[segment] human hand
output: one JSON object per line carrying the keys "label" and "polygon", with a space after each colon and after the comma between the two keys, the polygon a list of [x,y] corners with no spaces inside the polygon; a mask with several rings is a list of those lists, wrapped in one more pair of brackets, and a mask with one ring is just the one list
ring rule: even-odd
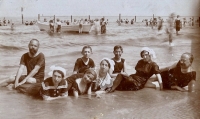
{"label": "human hand", "polygon": [[133,80],[134,79],[130,76],[127,78],[129,79],[127,80],[132,82]]}
{"label": "human hand", "polygon": [[16,82],[15,81],[14,88],[16,88],[20,85]]}
{"label": "human hand", "polygon": [[128,74],[124,72],[121,72],[122,75],[128,76]]}
{"label": "human hand", "polygon": [[110,87],[111,88],[106,88],[106,91],[105,89],[106,93],[107,93],[111,92],[112,88]]}

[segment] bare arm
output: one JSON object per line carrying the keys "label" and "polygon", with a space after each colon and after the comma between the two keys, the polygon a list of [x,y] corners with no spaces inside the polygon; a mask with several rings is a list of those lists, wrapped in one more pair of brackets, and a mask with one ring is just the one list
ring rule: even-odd
{"label": "bare arm", "polygon": [[120,73],[123,74],[123,75],[128,76],[127,71],[127,64],[125,60],[124,63],[123,72]]}
{"label": "bare arm", "polygon": [[[127,66],[126,61],[124,61],[124,65],[123,69],[121,73],[122,74],[126,76],[128,76],[127,71]],[[115,78],[119,73],[114,73],[113,75],[113,71],[110,67],[109,71],[109,75],[110,73],[111,78]]]}
{"label": "bare arm", "polygon": [[78,59],[77,59],[74,65],[73,74],[77,74],[78,72],[78,68],[79,64],[77,63],[79,63]]}
{"label": "bare arm", "polygon": [[66,98],[68,95],[69,94],[61,96],[56,97],[52,97],[44,95],[42,95],[43,99],[46,100],[53,100],[62,98]]}
{"label": "bare arm", "polygon": [[171,89],[180,90],[178,91],[186,92],[187,90],[178,86],[171,86]]}
{"label": "bare arm", "polygon": [[73,74],[77,74],[77,71],[73,71]]}
{"label": "bare arm", "polygon": [[50,92],[47,90],[46,89],[46,94],[45,93],[45,91],[42,95],[43,99],[46,100],[52,100],[62,98],[68,97],[68,92],[65,92],[63,93],[59,96],[55,97],[51,97],[48,95],[46,95],[47,94]]}
{"label": "bare arm", "polygon": [[19,79],[21,76],[23,72],[25,66],[24,65],[20,65],[19,70],[18,68],[17,74],[15,78],[15,88],[19,86]]}
{"label": "bare arm", "polygon": [[91,85],[88,89],[87,94],[91,94],[92,93],[91,89]]}
{"label": "bare arm", "polygon": [[110,67],[109,72],[110,76],[113,78],[117,76],[119,74],[117,73],[113,74],[113,71]]}
{"label": "bare arm", "polygon": [[196,81],[195,80],[191,80],[188,84],[187,86],[183,87],[183,89],[187,90],[189,92],[194,92],[195,90],[195,83]]}
{"label": "bare arm", "polygon": [[161,75],[160,74],[156,74],[156,76],[158,80],[160,86],[160,90],[164,89],[163,88],[163,85]]}
{"label": "bare arm", "polygon": [[194,92],[195,90],[195,83],[196,81],[195,80],[191,80],[188,84],[188,91],[190,92]]}
{"label": "bare arm", "polygon": [[165,71],[169,71],[171,69],[175,68],[177,64],[178,63],[174,63],[173,65],[166,67],[160,69],[161,72]]}
{"label": "bare arm", "polygon": [[23,84],[26,83],[27,80],[32,77],[39,71],[40,67],[39,65],[36,65],[32,71],[26,76],[26,78],[19,83],[18,86]]}

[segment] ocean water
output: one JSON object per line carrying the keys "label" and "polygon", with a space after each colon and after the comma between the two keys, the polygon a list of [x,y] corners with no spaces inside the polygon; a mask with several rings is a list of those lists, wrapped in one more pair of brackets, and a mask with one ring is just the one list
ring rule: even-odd
{"label": "ocean water", "polygon": [[76,33],[67,32],[59,34],[50,34],[45,31],[40,31],[36,24],[31,26],[20,25],[20,20],[15,18],[19,23],[16,25],[14,30],[10,30],[10,26],[0,26],[0,80],[6,79],[13,75],[15,75],[19,66],[20,58],[23,53],[28,52],[28,43],[33,38],[40,40],[40,47],[39,51],[44,53],[46,60],[45,78],[50,70],[50,65],[58,65],[64,67],[67,71],[67,76],[71,75],[74,66],[75,60],[81,56],[81,50],[84,45],[91,45],[94,53],[90,56],[95,62],[98,70],[100,61],[104,57],[113,58],[113,47],[116,45],[122,45],[124,50],[122,56],[122,57],[126,59],[128,65],[127,68],[129,74],[135,73],[134,67],[140,58],[140,52],[141,48],[146,46],[152,48],[156,53],[157,58],[154,59],[161,68],[172,64],[178,61],[182,53],[187,52],[193,52],[195,59],[192,66],[197,72],[197,85],[194,92],[190,93],[175,91],[160,91],[157,89],[143,89],[139,91],[127,91],[123,92],[119,91],[109,94],[102,95],[101,99],[93,96],[82,96],[78,99],[70,96],[65,99],[50,101],[45,101],[19,93],[14,90],[10,90],[4,87],[0,89],[0,118],[3,119],[39,118],[47,118],[52,119],[56,118],[65,119],[63,118],[72,119],[123,119],[159,119],[163,118],[178,119],[198,119],[200,116],[199,108],[200,110],[200,80],[199,76],[200,68],[200,58],[199,54],[200,46],[199,36],[200,30],[197,23],[193,27],[188,25],[181,29],[179,37],[174,34],[173,36],[175,47],[169,47],[168,42],[168,34],[165,33],[165,25],[163,28],[160,35],[158,35],[157,28],[152,29],[145,26],[145,23],[141,22],[135,23],[134,25],[126,24],[119,26],[114,21],[117,17],[111,18],[110,16],[109,21],[113,21],[108,23],[106,34],[101,35],[97,35],[93,32],[80,34]]}
{"label": "ocean water", "polygon": [[[90,16],[91,15],[85,16],[72,16],[74,15],[68,16],[56,16],[55,14],[55,18],[58,18],[63,21],[67,20],[71,21],[72,18],[72,22],[75,18],[76,20],[85,19],[92,19],[90,20],[98,19],[102,19],[100,18],[104,17],[106,21],[107,20],[112,23],[117,21],[118,19],[119,21],[119,16]],[[154,15],[148,16],[124,16],[122,14],[120,18],[123,20],[128,19],[130,24],[131,19],[137,20],[135,21],[137,22],[141,22],[145,19],[151,20],[149,19],[153,18],[157,18],[160,17],[162,18],[164,22],[166,22],[168,18],[168,16],[158,16]],[[23,22],[27,21],[31,22],[29,21],[34,21],[38,20],[43,21],[45,17],[46,18],[48,22],[49,20],[54,18],[54,15],[50,16],[44,16],[40,15],[40,19],[38,19],[38,16],[34,17],[29,17],[23,16]],[[5,17],[6,20],[9,20],[17,24],[21,24],[22,22],[22,17]],[[199,16],[180,16],[180,19],[186,18],[186,21],[189,22],[190,20],[190,18],[194,18],[195,22],[198,18],[199,20]],[[3,22],[4,17],[0,17],[0,21],[1,19]]]}

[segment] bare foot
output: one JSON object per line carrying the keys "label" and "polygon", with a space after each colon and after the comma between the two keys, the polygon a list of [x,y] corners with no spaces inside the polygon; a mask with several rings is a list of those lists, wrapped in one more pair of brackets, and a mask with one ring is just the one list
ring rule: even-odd
{"label": "bare foot", "polygon": [[14,88],[14,84],[8,84],[10,85],[6,86],[9,90],[13,90]]}

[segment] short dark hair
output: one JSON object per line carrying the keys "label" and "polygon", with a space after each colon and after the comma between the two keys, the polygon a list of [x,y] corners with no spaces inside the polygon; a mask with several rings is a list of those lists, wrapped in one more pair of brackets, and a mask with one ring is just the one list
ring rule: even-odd
{"label": "short dark hair", "polygon": [[29,43],[29,44],[33,41],[37,41],[38,43],[38,47],[40,45],[39,40],[35,39],[31,39]]}
{"label": "short dark hair", "polygon": [[84,46],[82,49],[82,54],[83,52],[86,48],[89,48],[91,51],[92,53],[92,48],[88,45]]}
{"label": "short dark hair", "polygon": [[194,59],[194,58],[193,54],[189,53],[190,52],[186,52],[181,55],[185,54],[189,56],[190,63],[192,63]]}
{"label": "short dark hair", "polygon": [[123,49],[122,46],[118,45],[114,46],[114,51],[118,49],[122,49],[121,50],[123,53]]}

